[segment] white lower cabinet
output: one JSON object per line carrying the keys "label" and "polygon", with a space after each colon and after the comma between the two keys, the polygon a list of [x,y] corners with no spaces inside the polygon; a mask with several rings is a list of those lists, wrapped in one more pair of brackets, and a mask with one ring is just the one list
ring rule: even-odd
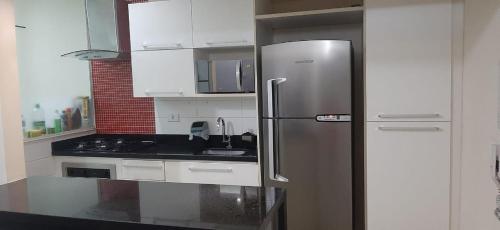
{"label": "white lower cabinet", "polygon": [[165,166],[166,182],[189,183],[214,184],[249,186],[260,186],[259,167],[257,163],[229,162],[207,162],[185,161],[166,161]]}
{"label": "white lower cabinet", "polygon": [[367,122],[367,131],[366,154],[367,230],[449,230],[450,212],[450,122]]}
{"label": "white lower cabinet", "polygon": [[138,180],[159,181],[165,181],[165,175],[164,162],[155,160],[123,160],[122,163],[122,179],[127,180]]}

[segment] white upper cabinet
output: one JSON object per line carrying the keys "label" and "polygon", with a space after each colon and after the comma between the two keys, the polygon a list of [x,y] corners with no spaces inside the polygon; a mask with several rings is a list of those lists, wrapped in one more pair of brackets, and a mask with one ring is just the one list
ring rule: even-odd
{"label": "white upper cabinet", "polygon": [[366,93],[367,121],[450,121],[451,105],[451,56],[452,30],[451,25],[452,11],[451,0],[365,0],[366,12]]}
{"label": "white upper cabinet", "polygon": [[131,51],[148,50],[175,49],[186,48],[192,48],[192,28],[191,5],[191,1],[187,0],[169,0],[165,1],[160,1],[132,4],[129,5]]}
{"label": "white upper cabinet", "polygon": [[132,61],[133,88],[135,97],[187,97],[195,95],[195,80],[194,53],[192,49],[180,49],[178,50],[139,51],[131,53]]}
{"label": "white upper cabinet", "polygon": [[214,47],[247,46],[254,45],[254,23],[253,0],[192,0],[193,24],[193,39],[195,48]]}

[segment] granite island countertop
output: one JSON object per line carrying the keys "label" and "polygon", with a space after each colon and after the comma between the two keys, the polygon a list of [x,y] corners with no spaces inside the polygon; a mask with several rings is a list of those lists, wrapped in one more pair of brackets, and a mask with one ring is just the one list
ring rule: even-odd
{"label": "granite island countertop", "polygon": [[78,178],[38,177],[32,177],[0,186],[0,229],[144,229],[262,229],[271,222],[280,208],[284,206],[285,191],[279,188],[249,187],[214,185],[185,184]]}

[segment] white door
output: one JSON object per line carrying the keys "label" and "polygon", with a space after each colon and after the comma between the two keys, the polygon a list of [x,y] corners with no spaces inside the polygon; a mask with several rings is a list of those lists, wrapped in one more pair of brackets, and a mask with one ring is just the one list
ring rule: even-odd
{"label": "white door", "polygon": [[245,46],[254,45],[254,21],[253,0],[192,0],[193,18],[193,39],[195,48],[210,47]]}
{"label": "white door", "polygon": [[132,59],[132,68],[134,97],[175,97],[194,96],[195,90],[194,54],[192,49],[181,49],[177,50],[138,51],[131,53]]}
{"label": "white door", "polygon": [[167,1],[160,1],[132,4],[129,5],[130,36],[131,42],[131,51],[146,50],[192,48],[192,31],[191,2],[188,0],[169,0]]}
{"label": "white door", "polygon": [[367,184],[366,190],[367,214],[367,230],[449,230],[450,208],[450,122],[367,122],[366,178]]}
{"label": "white door", "polygon": [[450,121],[451,99],[451,0],[366,0],[366,91],[367,121]]}

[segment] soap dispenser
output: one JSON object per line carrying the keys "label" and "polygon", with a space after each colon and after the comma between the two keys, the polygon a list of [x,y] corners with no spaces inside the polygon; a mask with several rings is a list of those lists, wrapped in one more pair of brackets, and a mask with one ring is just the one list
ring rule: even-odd
{"label": "soap dispenser", "polygon": [[204,121],[196,121],[198,122],[193,122],[192,124],[190,133],[189,138],[190,141],[193,140],[194,136],[196,136],[200,137],[205,140],[208,141],[209,137],[209,133],[208,122]]}

